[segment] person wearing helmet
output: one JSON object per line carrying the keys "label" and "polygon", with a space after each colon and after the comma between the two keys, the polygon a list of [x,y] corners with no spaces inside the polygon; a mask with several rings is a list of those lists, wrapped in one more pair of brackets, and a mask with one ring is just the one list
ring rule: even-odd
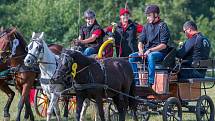
{"label": "person wearing helmet", "polygon": [[[117,48],[117,55],[121,57],[128,57],[129,55],[130,54],[137,51],[138,50],[137,45],[137,34],[140,33],[141,33],[143,26],[134,22],[130,19],[130,11],[128,9],[122,8],[121,8],[119,12],[120,21],[118,22],[114,33],[113,33],[115,40],[115,41]],[[105,28],[105,32],[108,33],[112,32],[112,26],[109,26]]]}
{"label": "person wearing helmet", "polygon": [[96,19],[96,15],[95,12],[89,9],[84,12],[84,18],[86,22],[87,23],[80,27],[80,34],[78,40],[75,42],[80,44],[78,45],[81,45],[81,50],[85,56],[89,56],[93,54],[96,54],[103,41],[104,33],[101,27],[98,23]]}
{"label": "person wearing helmet", "polygon": [[[181,65],[182,68],[190,68],[193,66],[191,66],[193,61],[204,60],[208,59],[209,57],[210,49],[211,47],[210,42],[207,37],[205,37],[202,33],[198,31],[197,25],[192,21],[186,21],[183,26],[183,30],[185,34],[186,37],[188,38],[182,46],[177,52],[177,57],[183,60],[184,60],[182,64]],[[200,70],[192,69],[183,69],[179,71],[178,77],[182,79],[187,78],[202,78],[205,76],[206,70],[207,69],[198,69]]]}
{"label": "person wearing helmet", "polygon": [[[135,80],[136,84],[139,84],[139,82],[137,70],[137,64],[136,64],[133,62],[141,61],[142,58],[146,59],[147,62],[148,60],[148,83],[147,85],[151,87],[154,83],[155,73],[155,62],[158,61],[162,61],[168,52],[168,46],[167,44],[170,39],[170,32],[166,23],[161,20],[159,15],[160,13],[159,7],[156,5],[148,5],[145,9],[145,14],[147,19],[147,23],[145,24],[141,33],[139,37],[138,48],[138,52],[137,52],[130,54],[129,62],[131,63],[135,76]],[[137,56],[141,56],[140,58],[136,58]]]}

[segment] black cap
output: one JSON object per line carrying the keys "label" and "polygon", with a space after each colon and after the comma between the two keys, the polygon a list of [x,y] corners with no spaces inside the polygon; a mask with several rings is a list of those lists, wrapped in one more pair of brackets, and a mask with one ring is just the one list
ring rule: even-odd
{"label": "black cap", "polygon": [[160,9],[159,8],[157,5],[147,5],[145,9],[145,14],[154,13],[160,14],[158,13],[160,13]]}
{"label": "black cap", "polygon": [[95,18],[96,15],[94,11],[89,9],[84,12],[84,17],[87,18]]}

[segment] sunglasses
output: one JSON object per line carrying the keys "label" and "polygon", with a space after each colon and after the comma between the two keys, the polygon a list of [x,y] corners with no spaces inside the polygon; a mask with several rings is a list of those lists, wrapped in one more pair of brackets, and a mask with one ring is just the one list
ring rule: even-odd
{"label": "sunglasses", "polygon": [[94,19],[94,17],[85,17],[86,20],[90,20]]}
{"label": "sunglasses", "polygon": [[186,28],[188,29],[183,30],[183,34],[184,33],[190,28]]}

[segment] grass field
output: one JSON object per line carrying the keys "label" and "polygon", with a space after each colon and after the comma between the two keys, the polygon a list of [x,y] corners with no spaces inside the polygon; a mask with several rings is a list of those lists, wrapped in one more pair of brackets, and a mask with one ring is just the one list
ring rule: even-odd
{"label": "grass field", "polygon": [[[17,109],[18,99],[19,96],[16,92],[16,96],[14,100],[10,109],[11,117],[11,121],[14,121],[17,113]],[[0,120],[3,120],[3,108],[6,102],[7,97],[6,96],[3,92],[0,91],[0,110],[1,114],[0,116]],[[183,121],[196,121],[196,119],[195,114],[191,113],[183,113]],[[208,90],[207,91],[208,95],[212,98],[215,103],[215,88],[213,88]],[[90,108],[87,112],[87,121],[92,121],[92,113],[90,112],[94,112],[93,108]],[[150,121],[160,121],[162,120],[162,116],[152,115],[149,120]],[[42,118],[37,115],[36,114],[34,110],[33,108],[34,114],[36,121],[45,121],[45,118]],[[74,115],[70,115],[69,120],[74,121]],[[127,118],[127,121],[131,121],[132,120]],[[23,118],[23,115],[24,111],[23,109],[22,118]],[[55,121],[54,117],[53,120],[54,121]],[[24,120],[25,119],[22,119],[20,120]],[[16,91],[15,88],[14,90]]]}

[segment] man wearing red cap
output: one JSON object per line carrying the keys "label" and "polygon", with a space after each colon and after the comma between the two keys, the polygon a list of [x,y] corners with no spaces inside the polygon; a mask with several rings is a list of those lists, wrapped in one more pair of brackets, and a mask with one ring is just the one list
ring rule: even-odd
{"label": "man wearing red cap", "polygon": [[[114,34],[115,41],[117,48],[117,55],[121,57],[126,57],[130,54],[137,51],[138,50],[137,45],[137,34],[140,33],[141,33],[143,26],[134,22],[130,20],[130,11],[128,10],[129,9],[121,8],[119,12],[120,18],[120,22],[118,23],[117,24]],[[112,32],[112,26],[109,26],[105,29],[106,33],[111,32]]]}

